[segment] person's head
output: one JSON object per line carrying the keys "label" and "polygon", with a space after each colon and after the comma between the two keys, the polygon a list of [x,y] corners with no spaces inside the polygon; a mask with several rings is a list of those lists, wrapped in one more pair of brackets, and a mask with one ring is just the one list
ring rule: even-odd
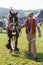
{"label": "person's head", "polygon": [[33,19],[33,12],[30,12],[28,15],[29,19]]}

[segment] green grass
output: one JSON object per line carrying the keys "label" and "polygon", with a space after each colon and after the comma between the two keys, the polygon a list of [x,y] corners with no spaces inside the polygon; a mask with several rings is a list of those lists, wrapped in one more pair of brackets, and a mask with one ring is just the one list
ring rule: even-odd
{"label": "green grass", "polygon": [[[33,60],[33,57],[29,57],[27,54],[28,46],[27,37],[26,39],[25,29],[22,29],[22,32],[20,37],[19,38],[18,42],[18,46],[20,50],[20,54],[16,55],[15,55],[13,51],[10,55],[9,51],[5,46],[7,43],[8,37],[7,39],[7,34],[1,33],[0,34],[0,65],[43,65],[43,26],[41,27],[42,37],[40,39],[38,36],[38,32],[37,35],[36,39],[37,37],[36,41],[37,51],[38,57],[40,61],[41,62],[35,62],[37,61]],[[4,32],[5,32],[5,31],[4,30]]]}

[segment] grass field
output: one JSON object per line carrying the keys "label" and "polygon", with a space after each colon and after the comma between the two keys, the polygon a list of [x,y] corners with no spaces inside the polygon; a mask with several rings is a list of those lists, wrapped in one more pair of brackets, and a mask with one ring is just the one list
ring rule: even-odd
{"label": "grass field", "polygon": [[[38,57],[40,61],[41,62],[37,62],[32,58],[34,57],[29,57],[27,54],[28,46],[27,42],[28,43],[26,38],[25,29],[22,29],[22,32],[20,37],[19,38],[18,42],[18,46],[20,50],[20,54],[16,55],[15,55],[13,51],[10,55],[9,51],[5,46],[7,42],[8,38],[7,39],[7,34],[3,33],[0,33],[0,65],[43,65],[43,25],[41,28],[42,37],[40,38],[39,39],[38,34],[37,32],[37,37],[36,41],[37,51]],[[4,30],[4,32],[5,32],[5,31]]]}

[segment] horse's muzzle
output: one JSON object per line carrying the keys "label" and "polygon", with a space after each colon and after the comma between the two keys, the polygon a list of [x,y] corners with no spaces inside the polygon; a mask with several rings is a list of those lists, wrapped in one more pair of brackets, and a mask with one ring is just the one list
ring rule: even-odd
{"label": "horse's muzzle", "polygon": [[12,32],[12,35],[15,36],[16,34],[16,32]]}

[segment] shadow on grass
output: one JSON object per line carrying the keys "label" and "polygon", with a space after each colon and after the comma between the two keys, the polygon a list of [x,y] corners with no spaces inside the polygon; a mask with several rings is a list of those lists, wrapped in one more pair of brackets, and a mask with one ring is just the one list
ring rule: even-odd
{"label": "shadow on grass", "polygon": [[39,53],[37,54],[38,56],[38,60],[34,60],[33,56],[31,55],[30,57],[25,49],[22,55],[22,52],[20,56],[20,54],[12,54],[13,57],[16,57],[28,59],[38,62],[43,62],[43,53]]}
{"label": "shadow on grass", "polygon": [[38,55],[40,62],[43,62],[43,53],[38,53]]}
{"label": "shadow on grass", "polygon": [[19,55],[17,54],[12,54],[13,57],[19,57]]}
{"label": "shadow on grass", "polygon": [[34,60],[34,61],[39,62],[43,62],[43,53],[36,54],[38,55],[38,60],[35,60],[34,59],[32,55],[30,57],[27,52],[28,51],[23,52],[25,53],[24,57],[28,59]]}

